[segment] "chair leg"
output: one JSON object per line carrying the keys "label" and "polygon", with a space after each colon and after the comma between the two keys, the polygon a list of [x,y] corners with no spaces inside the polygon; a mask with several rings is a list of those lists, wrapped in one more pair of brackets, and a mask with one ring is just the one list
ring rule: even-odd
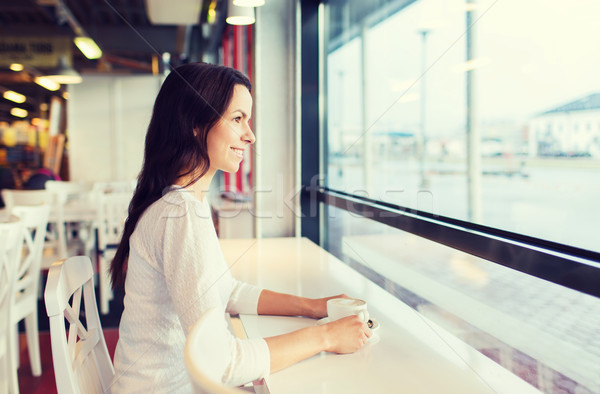
{"label": "chair leg", "polygon": [[[8,392],[8,388],[7,381],[8,372],[6,362],[6,354],[4,354],[4,355],[0,353],[0,392],[5,393],[3,392]],[[0,351],[2,351],[2,344],[0,344]]]}
{"label": "chair leg", "polygon": [[9,352],[12,358],[12,362],[16,369],[18,369],[20,365],[20,352],[19,331],[19,327],[17,322],[12,328],[12,331],[10,332],[11,344],[12,345],[9,349]]}
{"label": "chair leg", "polygon": [[67,243],[67,227],[65,223],[63,222],[58,222],[57,224],[58,238],[58,254],[60,259],[69,257],[68,256]]}
{"label": "chair leg", "polygon": [[25,318],[25,326],[26,330],[27,344],[31,368],[33,376],[40,377],[42,372],[41,367],[41,363],[39,341],[38,322],[38,318],[37,307],[36,310]]}
{"label": "chair leg", "polygon": [[85,248],[85,254],[86,254],[92,258],[92,262],[94,260],[93,257],[97,252],[96,249],[96,243],[95,232],[94,228],[90,225],[86,228],[87,233],[88,233],[84,240]]}
{"label": "chair leg", "polygon": [[[14,339],[14,333],[10,332],[8,336],[8,343],[6,344],[8,347],[8,353],[6,359],[7,368],[8,376],[8,392],[10,393],[19,394],[19,384],[17,371],[18,367],[18,348],[18,343]],[[13,331],[18,332],[17,325],[10,325],[13,327],[9,330]],[[18,340],[18,334],[17,337]]]}
{"label": "chair leg", "polygon": [[110,288],[110,281],[108,275],[109,275],[108,264],[109,259],[101,253],[99,260],[99,270],[98,274],[99,280],[100,305],[102,314],[109,314],[109,301],[112,297],[112,291]]}
{"label": "chair leg", "polygon": [[19,384],[18,379],[17,368],[13,367],[10,367],[10,372],[9,370],[10,375],[9,392],[15,394],[19,394]]}
{"label": "chair leg", "polygon": [[[9,353],[8,355],[7,349],[4,349],[5,353],[0,356],[0,393],[9,393],[9,378],[10,372],[8,359]],[[4,343],[5,344],[0,344],[0,349],[2,349],[2,346],[6,346],[8,344]]]}

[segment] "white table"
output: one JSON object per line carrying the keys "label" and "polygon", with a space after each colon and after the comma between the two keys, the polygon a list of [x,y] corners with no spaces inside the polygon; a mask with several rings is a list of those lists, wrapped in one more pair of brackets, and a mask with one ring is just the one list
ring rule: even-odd
{"label": "white table", "polygon": [[[403,392],[410,393],[538,393],[534,388],[434,324],[315,244],[304,238],[276,238],[272,239],[221,239],[223,251],[233,273],[237,278],[272,290],[312,297],[321,297],[342,293],[367,300],[371,316],[381,324],[373,339],[355,354],[341,355],[323,352],[265,378],[264,386],[254,386],[262,391],[265,387],[271,394],[288,393],[383,393]],[[312,318],[240,315],[247,337],[265,337],[280,334],[317,323]]]}

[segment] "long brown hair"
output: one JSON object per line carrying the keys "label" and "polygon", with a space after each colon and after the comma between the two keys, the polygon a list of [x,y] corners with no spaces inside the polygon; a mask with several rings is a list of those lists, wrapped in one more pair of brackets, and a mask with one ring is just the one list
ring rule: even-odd
{"label": "long brown hair", "polygon": [[128,210],[128,215],[121,240],[110,268],[111,278],[113,287],[124,285],[130,248],[129,241],[141,216],[148,207],[162,197],[163,193],[181,177],[192,175],[191,185],[210,169],[210,164],[207,149],[207,136],[210,129],[217,124],[231,101],[235,85],[242,85],[251,90],[251,84],[243,74],[232,68],[204,63],[190,63],[175,68],[165,79],[157,96],[145,140],[144,160],[135,191]]}

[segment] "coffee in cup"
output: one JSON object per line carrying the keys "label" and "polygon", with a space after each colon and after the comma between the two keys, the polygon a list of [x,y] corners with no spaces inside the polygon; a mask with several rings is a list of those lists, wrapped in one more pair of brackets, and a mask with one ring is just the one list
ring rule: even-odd
{"label": "coffee in cup", "polygon": [[348,298],[335,298],[327,301],[327,311],[329,320],[332,321],[337,320],[350,315],[358,315],[363,322],[368,322],[369,318],[369,314],[367,308],[367,304],[364,300]]}

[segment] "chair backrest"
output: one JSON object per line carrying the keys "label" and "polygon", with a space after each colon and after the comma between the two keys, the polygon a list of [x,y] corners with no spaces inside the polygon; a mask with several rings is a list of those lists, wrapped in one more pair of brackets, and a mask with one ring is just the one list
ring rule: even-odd
{"label": "chair backrest", "polygon": [[46,190],[21,190],[3,189],[1,192],[2,198],[7,209],[10,210],[14,206],[20,205],[25,206],[47,204],[52,204],[52,195]]}
{"label": "chair backrest", "polygon": [[[50,323],[52,353],[56,383],[59,393],[101,393],[108,392],[114,375],[114,368],[105,341],[99,317],[94,290],[92,265],[89,256],[75,256],[70,258],[53,263],[49,271],[45,292],[45,304]],[[83,297],[85,326],[80,318],[81,302]],[[68,335],[65,326],[65,319],[69,326]]]}
{"label": "chair backrest", "polygon": [[57,254],[58,258],[65,258],[68,256],[67,243],[65,209],[66,204],[81,203],[84,205],[92,205],[92,184],[68,181],[46,181],[45,186],[46,190],[50,193],[53,198],[53,205],[54,221],[56,225],[56,232],[55,236],[57,240]]}
{"label": "chair backrest", "polygon": [[94,182],[91,193],[93,202],[97,202],[97,200],[100,195],[113,193],[116,192],[128,192],[132,194],[132,196],[137,184],[137,180],[129,180],[127,181],[116,181]]}
{"label": "chair backrest", "polygon": [[98,241],[99,249],[102,251],[109,247],[115,247],[119,243],[124,226],[125,220],[128,215],[128,209],[133,193],[132,191],[115,191],[108,193],[101,193],[97,195],[98,211]]}
{"label": "chair backrest", "polygon": [[64,204],[72,197],[79,198],[83,197],[87,199],[89,194],[92,190],[92,186],[93,185],[79,182],[67,181],[46,181],[45,186],[46,190],[52,194],[55,198],[55,202],[59,203]]}
{"label": "chair backrest", "polygon": [[227,358],[230,353],[229,344],[222,322],[223,317],[216,308],[209,308],[198,320],[194,325],[187,338],[184,352],[186,368],[195,393],[206,394],[239,394],[248,392],[236,388],[223,385],[221,380],[226,368]]}
{"label": "chair backrest", "polygon": [[36,206],[24,206],[18,205],[12,207],[11,213],[20,218],[23,224],[23,251],[21,255],[21,260],[18,268],[17,279],[15,291],[20,293],[21,297],[29,296],[35,298],[35,302],[37,302],[40,273],[43,252],[50,209],[49,205],[44,204]]}
{"label": "chair backrest", "polygon": [[0,320],[0,359],[6,355],[7,347],[7,338],[10,321],[9,317],[11,312],[12,302],[14,295],[14,285],[16,281],[16,277],[15,272],[18,266],[21,253],[23,229],[23,225],[19,217],[11,216],[8,220],[0,223],[0,316],[3,316]]}

